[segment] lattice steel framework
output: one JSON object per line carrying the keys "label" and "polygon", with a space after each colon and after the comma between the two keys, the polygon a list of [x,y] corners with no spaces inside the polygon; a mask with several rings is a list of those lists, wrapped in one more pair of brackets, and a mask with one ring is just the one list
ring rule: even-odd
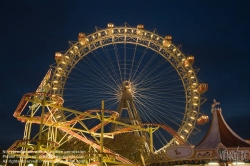
{"label": "lattice steel framework", "polygon": [[[51,83],[52,87],[50,93],[53,95],[63,96],[64,88],[68,77],[71,71],[78,62],[80,60],[93,51],[99,48],[110,45],[124,43],[139,45],[150,49],[156,52],[165,58],[175,69],[179,75],[182,81],[184,87],[186,99],[186,106],[185,106],[183,122],[177,132],[184,141],[186,141],[194,129],[196,124],[197,119],[200,111],[200,106],[204,101],[198,89],[201,84],[198,81],[196,74],[197,71],[193,68],[191,62],[189,65],[185,65],[187,58],[181,51],[178,47],[174,45],[168,37],[165,38],[153,32],[144,29],[143,25],[139,25],[136,27],[131,27],[126,24],[120,27],[117,27],[112,24],[108,24],[108,27],[103,29],[98,29],[93,33],[86,36],[82,33],[78,42],[71,42],[71,46],[70,49],[63,53],[57,53],[57,56],[60,57],[55,65],[52,66],[52,76]],[[169,143],[154,153],[159,153],[163,151],[165,147],[175,144],[178,144],[178,142],[174,137]]]}

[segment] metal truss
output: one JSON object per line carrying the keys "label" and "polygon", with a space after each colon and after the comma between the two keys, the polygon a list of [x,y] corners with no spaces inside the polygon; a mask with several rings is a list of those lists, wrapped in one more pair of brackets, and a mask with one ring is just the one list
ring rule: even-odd
{"label": "metal truss", "polygon": [[[200,106],[204,100],[201,95],[204,91],[199,91],[199,87],[204,85],[203,83],[199,83],[196,74],[197,70],[192,67],[193,60],[193,56],[189,57],[185,56],[181,51],[178,46],[176,46],[171,42],[172,37],[170,36],[162,37],[155,33],[144,29],[144,25],[139,25],[136,27],[131,27],[126,24],[121,27],[117,27],[110,23],[107,28],[101,29],[97,28],[95,32],[86,36],[84,33],[79,33],[79,42],[71,42],[71,46],[66,52],[60,53],[56,53],[56,65],[51,66],[53,70],[52,71],[52,79],[50,80],[52,87],[50,94],[56,95],[63,96],[64,87],[69,74],[79,60],[83,58],[88,54],[99,48],[111,45],[122,43],[127,43],[131,44],[138,45],[148,48],[156,52],[165,58],[175,69],[179,75],[182,81],[185,90],[186,102],[186,106],[185,110],[183,110],[185,114],[183,120],[181,127],[179,128],[177,132],[184,141],[186,141],[195,128],[196,122],[200,113]],[[165,148],[171,145],[179,144],[179,142],[174,138],[169,141],[169,143],[160,149],[154,152],[157,153],[163,153]]]}

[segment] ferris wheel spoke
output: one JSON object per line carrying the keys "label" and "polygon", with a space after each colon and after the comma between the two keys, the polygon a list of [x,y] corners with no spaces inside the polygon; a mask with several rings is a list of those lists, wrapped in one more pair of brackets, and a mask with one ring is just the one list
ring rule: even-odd
{"label": "ferris wheel spoke", "polygon": [[[165,96],[167,95],[173,97],[171,98],[181,97],[183,100],[183,96],[184,95],[180,94],[180,92],[184,94],[184,90],[180,90],[179,88],[164,88],[164,92],[161,88],[155,89],[157,88],[152,89],[150,88],[146,88],[140,91],[136,92],[134,96],[141,97],[145,96],[144,94],[148,93],[150,90],[151,94],[149,95],[154,96]],[[178,94],[176,93],[177,91],[178,93]]]}
{"label": "ferris wheel spoke", "polygon": [[[97,86],[95,87],[91,86],[81,87],[77,87],[73,86],[75,87],[69,87],[65,88],[66,91],[70,91],[71,90],[73,92],[78,92],[78,95],[86,93],[90,88],[94,88],[96,89],[92,91],[92,93],[99,94],[109,94],[116,93],[112,95],[114,95],[118,93],[118,91],[114,90],[111,91],[109,88],[105,87],[97,87]],[[65,94],[65,96],[68,96],[72,94],[70,94]]]}
{"label": "ferris wheel spoke", "polygon": [[[162,70],[164,71],[159,72],[153,76],[151,76],[152,81],[151,82],[152,85],[162,84],[163,83],[168,84],[172,82],[170,81],[178,81],[182,79],[178,78],[178,76],[167,76],[169,73],[173,71],[173,70],[169,72]],[[148,79],[146,79],[150,77],[145,77],[145,80],[144,78],[143,82],[148,83]],[[165,80],[161,79],[163,78],[166,77],[166,79]]]}
{"label": "ferris wheel spoke", "polygon": [[[146,117],[148,117],[151,122],[155,120],[152,118],[155,118],[159,120],[156,122],[160,123],[160,122],[164,124],[165,124],[167,123],[163,121],[161,117],[160,119],[156,114],[155,112],[158,111],[158,110],[150,105],[145,103],[144,105],[142,102],[141,102],[137,100],[138,105],[139,103],[139,108],[141,108],[140,110],[142,111],[140,111],[142,114],[144,118],[145,116],[145,119],[147,119]],[[165,118],[179,126],[181,126],[177,123],[171,118],[164,114],[164,116]],[[148,116],[148,115],[150,111],[150,116]],[[143,111],[146,110],[148,111]]]}
{"label": "ferris wheel spoke", "polygon": [[153,68],[150,68],[148,72],[145,72],[145,74],[138,76],[140,77],[135,78],[135,82],[137,82],[137,79],[141,80],[142,83],[145,79],[146,79],[150,77],[150,75],[157,71],[157,69],[159,69],[163,63],[166,63],[162,60],[160,61],[156,64],[151,67]]}
{"label": "ferris wheel spoke", "polygon": [[152,94],[148,95],[138,94],[139,95],[135,94],[135,96],[134,94],[135,98],[146,100],[150,100],[148,99],[154,100],[158,100],[156,99],[155,98],[155,97],[158,98],[159,101],[182,101],[183,99],[179,94],[178,97],[171,95],[173,96],[169,96],[169,92],[168,94],[163,93],[163,95],[159,94],[158,96],[158,94],[154,95]]}
{"label": "ferris wheel spoke", "polygon": [[160,89],[164,90],[166,87],[168,90],[174,88],[184,89],[181,85],[175,84],[174,83],[178,82],[176,81],[180,81],[182,80],[178,80],[168,81],[169,82],[162,81],[159,79],[158,83],[153,81],[149,81],[145,83],[136,84],[133,86],[138,87],[138,90],[143,91],[140,89],[150,89],[148,88],[155,89]]}
{"label": "ferris wheel spoke", "polygon": [[144,116],[147,115],[148,112],[141,112],[142,118],[143,116],[146,120],[147,117],[148,121],[148,122],[152,123],[153,122],[162,124],[169,125],[166,121],[167,120],[169,122],[171,122],[177,126],[180,127],[180,124],[175,121],[177,120],[175,120],[171,117],[166,116],[165,114],[164,119],[163,121],[163,117],[156,114],[152,112],[151,112],[150,116],[146,116],[148,117]]}
{"label": "ferris wheel spoke", "polygon": [[115,43],[114,47],[115,49],[114,50],[116,58],[116,61],[118,66],[120,77],[121,83],[123,79],[122,80],[122,76],[120,64],[119,61],[120,63],[119,56],[119,52],[117,48],[117,46]]}
{"label": "ferris wheel spoke", "polygon": [[115,67],[112,60],[111,61],[110,55],[106,47],[102,47],[104,53],[108,59],[109,63],[107,64],[110,64],[111,70],[113,74],[114,72],[114,78],[115,76],[114,80],[116,81],[116,85],[119,85],[120,81],[119,83],[119,78],[117,73],[115,69]]}
{"label": "ferris wheel spoke", "polygon": [[[171,109],[173,108],[169,107],[166,109],[165,107],[157,105],[158,106],[154,105],[153,106],[155,107],[150,106],[152,105],[150,102],[149,104],[145,104],[144,107],[149,109],[149,111],[155,110],[151,113],[157,113],[155,114],[160,113],[162,117],[167,116],[169,115],[167,114],[171,114],[168,116],[177,116],[169,112],[172,112],[176,114],[184,114],[178,111],[175,110],[177,109]],[[158,110],[166,110],[165,112],[161,111]],[[179,119],[181,118],[176,117]]]}
{"label": "ferris wheel spoke", "polygon": [[[150,110],[151,110],[153,109],[152,108],[156,111],[153,112],[157,114],[159,113],[163,115],[168,116],[175,117],[175,118],[180,120],[181,121],[183,120],[177,117],[175,116],[177,115],[174,115],[168,111],[169,110],[171,110],[171,107],[167,109],[168,110],[167,111],[163,113],[162,111],[159,111],[159,109],[164,110],[167,108],[162,107],[165,105],[158,105],[161,103],[157,103],[157,107],[153,107],[152,106],[151,107],[152,103],[149,103],[145,105],[150,108],[151,108]],[[175,112],[176,114],[176,111]]]}
{"label": "ferris wheel spoke", "polygon": [[[168,123],[164,122],[163,118],[164,116],[164,119],[174,119],[174,121],[177,125],[178,124],[178,126],[180,126],[182,122],[182,119],[168,111],[165,111],[168,113],[164,113],[162,112],[158,111],[153,113],[155,113],[155,115],[159,118],[157,119],[161,119],[163,122],[161,123],[166,124]],[[179,123],[178,123],[175,122],[179,121]]]}
{"label": "ferris wheel spoke", "polygon": [[139,68],[144,57],[147,51],[147,48],[145,48],[144,51],[145,52],[143,52],[138,64],[137,65],[136,70],[135,68],[134,74],[132,74],[131,80],[134,80],[135,74],[137,73],[138,69]]}
{"label": "ferris wheel spoke", "polygon": [[[95,101],[91,100],[84,100],[89,102],[84,102],[81,100],[74,100],[74,104],[66,105],[69,107],[73,107],[77,109],[83,110],[84,112],[87,108],[91,108],[91,109],[95,108],[100,105],[101,104],[99,104],[102,99],[103,98],[99,98],[99,101],[97,98]],[[106,107],[107,107],[110,105],[106,103],[106,105],[105,103]],[[108,101],[110,100],[105,100]]]}
{"label": "ferris wheel spoke", "polygon": [[[177,90],[180,91],[184,91],[183,87],[182,87],[179,85],[166,85],[158,84],[150,86],[149,84],[145,84],[147,85],[139,86],[138,87],[138,88],[140,92],[153,91],[162,91],[164,92],[169,91],[173,91]],[[173,83],[177,81],[172,81],[174,82],[170,82]]]}
{"label": "ferris wheel spoke", "polygon": [[[162,71],[158,73],[154,73],[157,75],[153,75],[154,72],[160,67],[159,63],[153,66],[149,67],[147,66],[150,66],[151,63],[153,63],[153,61],[157,54],[154,54],[151,58],[149,62],[148,60],[148,65],[147,63],[139,74],[138,74],[134,80],[135,84],[137,81],[138,83],[140,79],[141,82],[144,82],[144,79],[149,78],[151,77],[152,81],[155,77],[156,78],[162,73],[166,73],[164,74],[168,73],[167,70]],[[153,76],[150,75],[151,73]]]}
{"label": "ferris wheel spoke", "polygon": [[159,87],[164,86],[165,88],[168,84],[173,83],[178,81],[182,81],[181,80],[176,78],[177,77],[167,77],[166,80],[162,80],[162,77],[164,77],[164,75],[159,75],[158,77],[154,77],[149,79],[148,77],[148,79],[140,80],[141,81],[134,85],[139,86],[148,86],[150,85],[152,87],[156,87],[154,86]]}
{"label": "ferris wheel spoke", "polygon": [[[168,144],[168,142],[164,137],[162,133],[163,132],[161,132],[157,130],[155,133],[155,135],[160,142],[163,147],[167,142]],[[163,143],[163,141],[164,141],[164,142]]]}
{"label": "ferris wheel spoke", "polygon": [[[170,104],[170,102],[166,102],[165,100],[160,102],[158,102],[154,100],[146,99],[148,100],[144,100],[151,104],[158,105],[159,106],[163,106],[168,107],[163,110],[166,110],[170,108],[180,109],[181,110],[180,108],[182,108],[176,105],[178,104],[172,105],[174,104]],[[179,103],[177,102],[175,101],[175,103]]]}
{"label": "ferris wheel spoke", "polygon": [[139,74],[138,74],[134,80],[136,82],[138,76],[139,78],[141,74],[142,76],[142,72],[143,74],[146,73],[148,66],[150,66],[150,64],[152,64],[154,59],[155,59],[158,54],[159,53],[154,53],[151,57],[149,61],[148,60],[146,65],[144,65],[144,66],[141,70]]}
{"label": "ferris wheel spoke", "polygon": [[[166,138],[165,140],[165,136],[164,136],[162,131],[158,130],[156,131],[156,135],[158,135],[158,137],[161,141],[162,145],[164,145],[168,142]],[[163,143],[163,141],[164,141],[164,142]]]}
{"label": "ferris wheel spoke", "polygon": [[[134,95],[136,99],[137,98],[149,99],[152,98],[150,99],[155,99],[155,97],[157,101],[157,99],[159,100],[164,98],[168,98],[166,99],[171,98],[173,102],[174,101],[178,101],[178,98],[174,98],[177,96],[177,97],[181,97],[181,95],[180,94],[172,95],[171,92],[162,92],[158,94],[158,90],[156,94],[155,91],[151,91],[151,93],[147,95],[146,92],[145,94],[143,90],[140,95],[140,93]],[[184,97],[180,98],[183,99],[183,98]],[[182,92],[181,90],[180,92]]]}
{"label": "ferris wheel spoke", "polygon": [[102,94],[113,96],[117,96],[118,92],[116,91],[111,91],[107,88],[95,88],[97,89],[91,92],[92,93],[88,92],[89,88],[89,87],[85,88],[69,88],[64,90],[70,91],[69,90],[73,92],[77,93],[77,95],[73,93],[71,94],[65,94],[65,96],[78,96],[86,94],[90,95],[92,94],[93,96],[98,95],[104,95]]}
{"label": "ferris wheel spoke", "polygon": [[[96,83],[98,82],[101,83],[100,85],[103,85],[101,84],[105,85],[111,88],[116,88],[115,85],[115,84],[112,80],[112,79],[107,78],[109,77],[104,77],[104,73],[103,75],[102,73],[99,69],[99,72],[91,74],[88,74],[92,77],[96,79],[93,80],[95,84]],[[90,82],[88,77],[87,79],[86,77],[85,81],[89,81]],[[93,83],[92,81],[91,83]]]}
{"label": "ferris wheel spoke", "polygon": [[[64,89],[69,90],[69,89],[76,90],[85,89],[89,91],[91,90],[89,88],[94,86],[92,85],[96,85],[94,87],[96,88],[92,91],[103,90],[110,91],[110,89],[112,89],[111,91],[117,92],[117,89],[113,87],[107,86],[109,85],[104,86],[103,84],[101,87],[100,83],[102,82],[97,81],[93,82],[87,81],[83,82],[85,81],[81,82],[81,84],[76,85],[78,86],[74,85],[75,86],[71,85],[69,85]],[[81,85],[84,85],[84,87],[81,87]],[[86,83],[87,82],[89,83]]]}
{"label": "ferris wheel spoke", "polygon": [[[106,82],[110,82],[112,83],[114,80],[112,76],[107,71],[105,72],[101,69],[99,69],[101,68],[97,66],[99,65],[94,64],[93,59],[92,61],[89,57],[89,61],[90,61],[87,66],[87,68],[85,67],[86,72],[87,70],[88,75],[92,75],[90,76],[96,78],[96,80],[100,80],[100,79]],[[80,69],[79,70],[83,73],[85,73],[85,71]],[[91,71],[88,70],[91,69]],[[105,75],[106,77],[103,76]],[[113,81],[109,81],[112,80],[113,80]]]}
{"label": "ferris wheel spoke", "polygon": [[[82,78],[83,77],[79,74],[74,73],[73,75],[78,76],[76,77],[81,78],[84,80],[80,81],[81,80],[77,81],[81,83],[86,82],[90,82],[91,85],[103,86],[102,85],[109,87],[113,89],[116,89],[115,84],[114,84],[110,81],[107,80],[107,78],[103,78],[103,76],[100,76],[100,74],[99,73],[95,75],[93,74],[88,74],[91,76],[96,79],[92,80],[94,81],[89,80],[89,78],[84,79],[84,77]],[[100,77],[98,77],[99,75]],[[97,84],[98,83],[100,84]]]}
{"label": "ferris wheel spoke", "polygon": [[181,109],[181,110],[185,109],[185,108],[172,104],[169,102],[164,101],[164,103],[163,103],[156,101],[148,100],[146,101],[151,102],[153,103],[151,104],[156,103],[160,105],[165,104],[163,105],[168,107],[166,108],[170,107],[171,108]]}
{"label": "ferris wheel spoke", "polygon": [[[72,98],[72,96],[70,99],[64,100],[67,101],[78,101],[76,100],[82,101],[80,100],[84,99],[84,101],[91,101],[94,99],[90,99],[88,98],[95,97],[95,100],[97,99],[101,99],[104,100],[103,97],[96,97],[98,95],[92,96],[89,95],[85,97],[79,96],[77,96]],[[116,98],[110,96],[108,97],[112,100],[116,100]]]}
{"label": "ferris wheel spoke", "polygon": [[[171,125],[169,124],[174,124],[178,127],[182,126],[181,125],[182,120],[176,119],[173,118],[175,117],[164,115],[164,118],[162,117],[163,115],[155,114],[157,113],[152,113],[152,115],[150,117],[150,121],[153,122],[159,123],[162,124],[169,126]],[[177,122],[178,120],[179,122],[179,123]],[[172,127],[174,127],[173,125]]]}
{"label": "ferris wheel spoke", "polygon": [[173,102],[177,104],[185,103],[181,100],[179,99],[173,99],[169,97],[170,98],[165,97],[167,98],[160,97],[159,100],[157,100],[151,97],[142,97],[137,100],[140,100],[144,102],[148,101],[159,102],[163,104],[164,103],[165,104],[169,102]]}
{"label": "ferris wheel spoke", "polygon": [[[107,108],[108,109],[112,109],[113,107],[118,105],[118,101],[109,100],[113,102],[111,102],[107,105],[106,103],[105,108],[106,106],[105,110]],[[106,99],[105,101],[107,101]]]}
{"label": "ferris wheel spoke", "polygon": [[118,91],[116,90],[110,90],[110,89],[109,87],[105,87],[91,86],[86,86],[82,87],[78,86],[70,86],[66,88],[65,89],[65,90],[69,90],[81,92],[83,91],[84,92],[88,91],[89,89],[94,87],[96,89],[91,92],[97,92],[102,93],[106,92],[104,93],[111,93],[113,92],[118,93]]}
{"label": "ferris wheel spoke", "polygon": [[113,94],[109,91],[104,92],[94,91],[91,93],[86,93],[86,91],[82,91],[77,90],[73,91],[78,94],[77,95],[71,94],[66,94],[65,97],[70,97],[70,99],[72,99],[77,96],[82,96],[84,98],[99,96],[101,96],[105,95],[105,96],[114,98],[118,95]]}
{"label": "ferris wheel spoke", "polygon": [[130,81],[132,77],[133,65],[134,67],[134,61],[136,53],[137,44],[136,43],[134,50],[132,58],[130,71],[129,78]]}
{"label": "ferris wheel spoke", "polygon": [[[139,93],[144,94],[150,92],[152,93],[150,94],[154,94],[159,92],[160,95],[168,94],[172,94],[174,96],[179,96],[183,94],[184,94],[184,90],[177,87],[175,87],[171,88],[171,87],[162,88],[152,87],[154,88],[149,87],[147,88],[142,89],[144,90],[137,90],[139,91],[135,93],[139,95],[141,94]],[[139,89],[138,87],[137,89]]]}
{"label": "ferris wheel spoke", "polygon": [[[96,50],[96,55],[97,53],[100,57],[101,58],[97,58],[98,62],[101,64],[102,68],[103,69],[104,69],[106,75],[105,76],[109,75],[108,76],[110,77],[107,77],[111,79],[117,84],[118,83],[116,79],[115,80],[114,75],[111,75],[110,70],[111,69],[107,68],[111,66],[106,64],[109,63],[103,59],[105,58],[103,57],[107,57],[105,56],[101,56],[100,53],[99,54]],[[94,52],[92,52],[94,55],[95,50]],[[115,73],[115,70],[114,71]]]}
{"label": "ferris wheel spoke", "polygon": [[145,81],[141,81],[134,85],[137,87],[142,87],[140,88],[146,87],[150,87],[155,88],[155,87],[164,89],[166,87],[182,87],[183,90],[183,87],[182,86],[177,84],[176,86],[176,84],[172,85],[172,84],[182,80],[178,79],[175,79],[175,77],[172,77],[165,80],[162,80],[162,77],[164,76],[159,76],[158,78],[148,79],[143,80]]}
{"label": "ferris wheel spoke", "polygon": [[[157,70],[158,70],[161,65],[161,64],[158,63],[162,63],[160,62],[157,63],[159,64],[154,65],[150,71],[146,71],[144,75],[143,73],[140,77],[143,77],[143,79],[135,78],[138,79],[139,79],[141,83],[144,83],[144,81],[146,85],[147,83],[146,79],[147,81],[152,80],[154,82],[158,82],[154,79],[162,78],[169,73],[167,69],[162,71],[157,74],[153,75],[153,73]],[[136,84],[138,84],[137,82],[139,81],[135,80]],[[173,69],[172,70],[173,72]]]}

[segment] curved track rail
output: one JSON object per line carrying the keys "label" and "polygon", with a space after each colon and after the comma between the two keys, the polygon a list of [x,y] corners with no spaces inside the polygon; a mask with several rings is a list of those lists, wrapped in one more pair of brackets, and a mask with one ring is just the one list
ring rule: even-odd
{"label": "curved track rail", "polygon": [[[98,112],[101,110],[89,110],[84,112],[83,111],[83,115],[79,115],[73,119],[64,123],[61,124],[63,125],[59,127],[59,129],[67,133],[83,142],[84,142],[99,150],[101,149],[101,146],[96,143],[95,142],[88,139],[69,129],[67,125],[72,124],[78,121],[83,119],[88,115],[89,115],[94,112]],[[28,99],[30,99],[36,95],[36,94],[39,95],[42,93],[34,92],[36,93],[29,93],[24,95],[15,111],[13,116],[16,117],[19,121],[24,122],[30,121],[28,122],[33,123],[40,124],[41,122],[41,116],[31,117],[22,116],[21,114],[28,103],[29,102]],[[111,153],[115,155],[117,160],[127,164],[133,164],[133,162],[105,147],[103,148],[104,152],[105,153]],[[119,115],[115,111],[105,110],[106,113],[111,113],[113,117],[114,118],[115,118]],[[50,121],[44,121],[44,123],[42,124],[49,126],[54,124],[54,122]],[[14,144],[7,150],[9,151],[13,151],[17,148],[14,148],[17,146],[16,143],[20,143],[18,142],[15,143],[15,147]],[[54,104],[59,104],[63,103],[62,100],[63,102],[62,98],[58,96],[57,99],[59,100]],[[48,114],[51,114],[49,111]],[[56,108],[55,111],[57,110]]]}
{"label": "curved track rail", "polygon": [[[24,95],[21,100],[18,106],[13,115],[15,117],[20,121],[23,122],[28,122],[37,124],[41,124],[42,120],[40,116],[36,116],[32,117],[26,116],[21,115],[23,111],[27,105],[30,99],[32,99],[36,100],[36,96],[50,97],[52,103],[57,106],[61,106],[63,104],[63,100],[60,96],[50,95],[46,95],[43,93],[39,92],[35,92],[33,93],[29,93]],[[82,136],[75,132],[70,129],[69,125],[72,125],[77,122],[84,119],[94,113],[99,113],[103,110],[88,110],[70,120],[65,122],[62,122],[58,128],[62,131],[95,148],[99,150],[101,149],[101,146],[93,141],[87,138]],[[185,144],[184,140],[180,137],[176,131],[175,131],[170,127],[166,125],[151,123],[144,123],[146,124],[141,124],[137,126],[150,127],[159,127],[163,129],[169,133],[177,140],[179,144]],[[133,164],[133,162],[120,155],[113,151],[105,147],[104,148],[104,153],[110,153],[116,156],[116,159],[121,162],[129,164]],[[45,113],[44,117],[43,124],[47,126],[55,125],[55,121],[49,120],[48,120],[50,116],[58,110],[58,108],[52,108],[50,112]],[[115,135],[126,132],[134,131],[135,129],[131,127],[126,127],[122,129],[121,130],[110,133],[106,133],[104,134],[111,135]],[[114,120],[119,116],[117,112],[108,110],[104,110],[106,114],[107,113],[111,114],[110,120]],[[18,144],[23,143],[22,141],[18,141],[12,145],[8,150],[9,151],[15,151],[18,146]],[[101,127],[101,123],[90,129],[90,133],[95,133]],[[37,99],[36,103],[43,104],[41,103],[41,99]],[[107,125],[111,121],[105,121],[103,125]]]}

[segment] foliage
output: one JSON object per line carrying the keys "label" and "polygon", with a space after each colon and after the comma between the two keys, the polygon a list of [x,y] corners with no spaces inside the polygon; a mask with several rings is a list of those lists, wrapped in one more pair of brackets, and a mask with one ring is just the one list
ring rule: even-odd
{"label": "foliage", "polygon": [[145,150],[145,138],[138,135],[134,133],[126,133],[122,134],[116,135],[114,139],[107,139],[109,138],[104,139],[104,146],[105,146],[110,149],[127,158],[137,163],[140,163],[141,161],[141,154],[143,154]]}
{"label": "foliage", "polygon": [[[104,146],[129,159],[137,163],[141,163],[141,154],[144,154],[145,150],[145,138],[138,135],[134,133],[126,133],[122,134],[116,135],[114,139],[106,138],[104,140]],[[89,145],[75,138],[69,138],[69,134],[64,137],[65,133],[61,132],[57,132],[57,141],[62,140],[61,142],[66,142],[59,146],[57,150],[68,151],[84,151],[89,152]],[[48,133],[44,132],[42,137],[44,138],[42,139],[46,139]]]}

